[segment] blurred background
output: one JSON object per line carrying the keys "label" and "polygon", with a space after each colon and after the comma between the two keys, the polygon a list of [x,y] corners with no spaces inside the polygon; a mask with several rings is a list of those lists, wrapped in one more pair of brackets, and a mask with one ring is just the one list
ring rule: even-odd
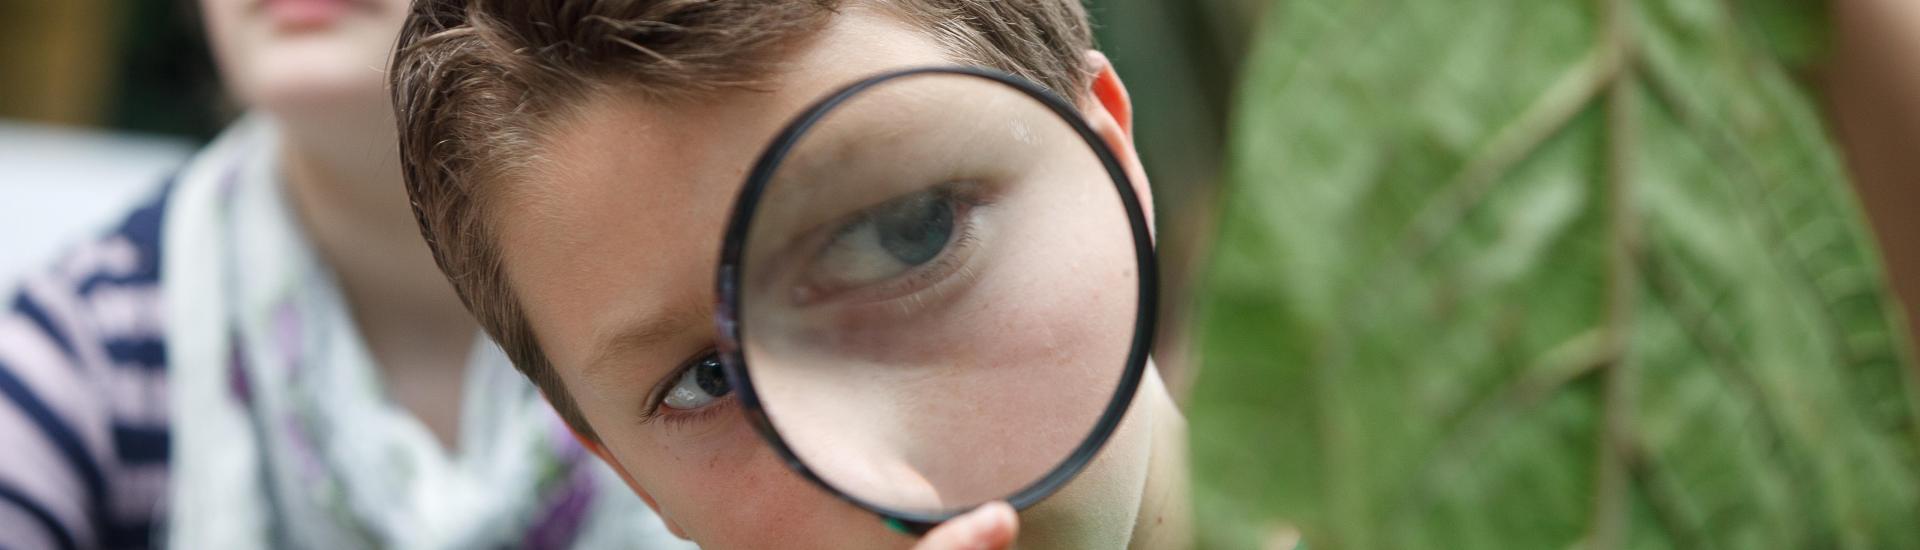
{"label": "blurred background", "polygon": [[1216,548],[1289,548],[1295,534],[1315,548],[1920,548],[1920,452],[1912,333],[1920,287],[1920,193],[1920,2],[1901,0],[1279,0],[1258,23],[1230,102],[1224,171],[1199,285],[1195,344],[1199,368],[1187,396],[1202,541]]}
{"label": "blurred background", "polygon": [[221,106],[220,90],[191,1],[82,0],[68,1],[0,0],[0,168],[0,262],[0,280],[37,262],[118,212],[176,167],[199,144],[210,138],[231,116]]}

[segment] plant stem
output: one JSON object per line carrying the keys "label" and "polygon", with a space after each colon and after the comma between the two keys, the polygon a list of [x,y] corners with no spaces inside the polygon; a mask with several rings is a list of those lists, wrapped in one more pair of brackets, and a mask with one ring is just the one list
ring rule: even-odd
{"label": "plant stem", "polygon": [[1635,201],[1637,139],[1635,93],[1635,71],[1631,59],[1630,0],[1600,0],[1604,16],[1606,48],[1620,56],[1622,67],[1610,85],[1607,100],[1606,183],[1609,199],[1606,346],[1613,361],[1604,366],[1602,424],[1599,436],[1596,477],[1589,549],[1618,549],[1626,543],[1631,482],[1631,431],[1637,399],[1631,333],[1638,294],[1639,219]]}

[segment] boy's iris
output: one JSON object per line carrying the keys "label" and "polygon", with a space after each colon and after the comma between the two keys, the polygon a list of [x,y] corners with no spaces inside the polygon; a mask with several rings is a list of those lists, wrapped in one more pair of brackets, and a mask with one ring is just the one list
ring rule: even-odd
{"label": "boy's iris", "polygon": [[691,363],[672,377],[675,382],[662,399],[660,406],[679,411],[689,411],[703,408],[730,393],[731,389],[717,355],[710,353]]}
{"label": "boy's iris", "polygon": [[920,265],[932,260],[945,248],[954,231],[954,211],[952,200],[943,193],[922,193],[884,206],[874,213],[872,221],[876,226],[881,246],[889,255],[907,265]]}
{"label": "boy's iris", "polygon": [[709,355],[698,362],[692,369],[693,378],[698,388],[707,395],[713,397],[719,397],[729,394],[731,389],[717,356]]}

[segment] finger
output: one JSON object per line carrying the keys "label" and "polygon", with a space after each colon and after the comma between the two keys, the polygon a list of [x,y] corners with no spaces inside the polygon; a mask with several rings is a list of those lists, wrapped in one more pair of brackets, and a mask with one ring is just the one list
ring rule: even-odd
{"label": "finger", "polygon": [[1011,546],[1017,531],[1017,517],[1013,509],[1004,502],[994,502],[982,506],[973,511],[945,522],[931,531],[915,546],[915,550],[1005,550]]}

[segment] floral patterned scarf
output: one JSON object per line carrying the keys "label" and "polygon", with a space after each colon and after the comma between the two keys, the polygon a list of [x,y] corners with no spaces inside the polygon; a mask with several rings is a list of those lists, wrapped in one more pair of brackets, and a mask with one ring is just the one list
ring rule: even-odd
{"label": "floral patterned scarf", "polygon": [[550,408],[489,340],[478,337],[466,371],[458,448],[450,452],[414,417],[385,397],[379,373],[330,274],[311,249],[283,193],[271,123],[256,118],[243,121],[197,157],[182,175],[163,232],[163,284],[167,299],[171,405],[175,437],[168,540],[173,548],[384,548],[417,549],[494,548],[687,548],[606,467],[583,452]]}

